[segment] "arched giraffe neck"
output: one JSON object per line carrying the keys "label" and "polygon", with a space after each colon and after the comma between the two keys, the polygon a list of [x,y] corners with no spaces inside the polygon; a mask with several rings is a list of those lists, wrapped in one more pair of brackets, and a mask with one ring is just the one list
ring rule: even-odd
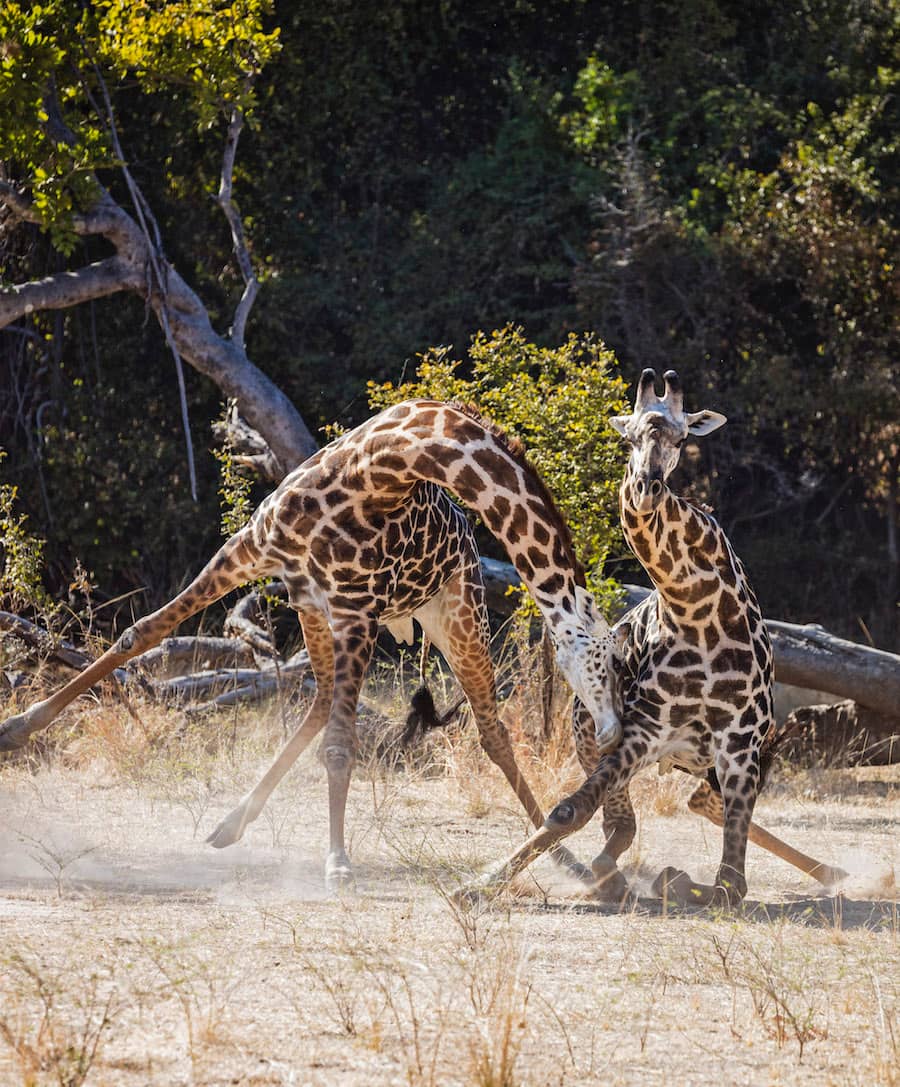
{"label": "arched giraffe neck", "polygon": [[394,406],[350,434],[358,472],[368,494],[389,501],[394,494],[399,504],[417,481],[428,480],[448,489],[479,514],[494,536],[503,544],[511,560],[555,636],[576,624],[575,589],[585,583],[582,569],[576,558],[569,531],[545,485],[514,442],[466,408],[432,401],[414,401]]}

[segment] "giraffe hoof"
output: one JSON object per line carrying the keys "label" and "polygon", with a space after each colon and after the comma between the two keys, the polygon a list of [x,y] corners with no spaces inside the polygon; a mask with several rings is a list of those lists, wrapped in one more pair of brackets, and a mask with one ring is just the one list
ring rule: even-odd
{"label": "giraffe hoof", "polygon": [[211,833],[206,839],[206,843],[217,849],[221,849],[234,844],[243,836],[246,824],[243,809],[239,807],[230,813]]}
{"label": "giraffe hoof", "polygon": [[488,904],[490,896],[487,892],[486,885],[480,881],[475,881],[461,886],[452,892],[449,897],[452,903],[464,911],[468,911],[483,908]]}
{"label": "giraffe hoof", "polygon": [[344,852],[333,856],[329,856],[326,862],[325,879],[326,890],[329,894],[336,895],[353,889],[355,883],[350,860]]}
{"label": "giraffe hoof", "polygon": [[840,886],[848,877],[849,873],[840,868],[824,865],[822,865],[811,874],[816,878],[829,893],[835,893],[839,890]]}
{"label": "giraffe hoof", "polygon": [[662,899],[684,905],[698,903],[701,893],[698,887],[695,892],[695,886],[687,873],[668,865],[659,874],[652,884],[652,891],[654,895]]}
{"label": "giraffe hoof", "polygon": [[620,904],[625,902],[631,895],[631,890],[624,876],[619,870],[614,859],[603,854],[599,854],[592,863],[593,885],[590,892],[590,897],[596,901]]}
{"label": "giraffe hoof", "polygon": [[730,900],[728,889],[720,884],[713,886],[694,883],[688,874],[669,865],[658,875],[652,886],[653,893],[667,902],[682,906],[711,906],[724,908],[737,903]]}
{"label": "giraffe hoof", "polygon": [[9,752],[20,749],[25,746],[31,734],[31,729],[26,718],[26,713],[21,713],[8,718],[0,727],[0,752]]}

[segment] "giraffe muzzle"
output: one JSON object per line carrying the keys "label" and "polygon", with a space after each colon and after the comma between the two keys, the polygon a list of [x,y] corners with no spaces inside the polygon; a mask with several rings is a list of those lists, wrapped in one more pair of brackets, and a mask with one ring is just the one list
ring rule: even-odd
{"label": "giraffe muzzle", "polygon": [[639,512],[648,513],[656,509],[664,493],[664,484],[661,477],[657,476],[637,478],[635,485],[635,489],[637,500],[636,504]]}

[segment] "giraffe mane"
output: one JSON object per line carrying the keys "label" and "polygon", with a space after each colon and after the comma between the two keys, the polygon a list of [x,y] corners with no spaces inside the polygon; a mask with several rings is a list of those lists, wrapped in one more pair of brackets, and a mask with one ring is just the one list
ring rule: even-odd
{"label": "giraffe mane", "polygon": [[562,547],[574,570],[576,584],[582,587],[587,587],[584,568],[577,556],[569,527],[559,508],[557,503],[540,474],[528,458],[524,445],[520,439],[508,433],[494,421],[484,416],[472,402],[452,401],[450,406],[477,422],[487,431],[498,440],[511,457],[522,467],[531,478],[540,497],[549,510],[553,526],[558,534]]}

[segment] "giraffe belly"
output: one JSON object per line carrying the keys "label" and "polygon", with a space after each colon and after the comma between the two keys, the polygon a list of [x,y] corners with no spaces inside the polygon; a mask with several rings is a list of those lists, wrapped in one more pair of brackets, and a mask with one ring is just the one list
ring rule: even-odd
{"label": "giraffe belly", "polygon": [[658,760],[660,773],[666,773],[676,768],[695,775],[701,775],[714,764],[714,757],[708,736],[698,734],[693,741],[681,737],[673,738],[662,745]]}

